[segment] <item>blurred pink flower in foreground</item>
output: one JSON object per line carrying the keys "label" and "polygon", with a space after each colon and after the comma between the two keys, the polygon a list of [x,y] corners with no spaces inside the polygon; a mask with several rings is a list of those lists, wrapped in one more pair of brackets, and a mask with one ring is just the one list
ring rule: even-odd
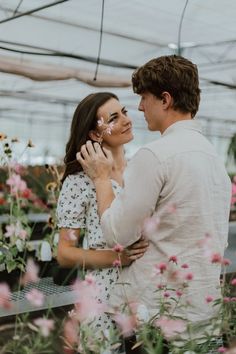
{"label": "blurred pink flower in foreground", "polygon": [[222,260],[222,256],[218,253],[212,253],[211,258],[211,263],[221,263],[223,259]]}
{"label": "blurred pink flower in foreground", "polygon": [[231,285],[236,286],[236,278],[235,278],[231,280]]}
{"label": "blurred pink flower in foreground", "polygon": [[8,285],[9,284],[4,283],[0,283],[0,307],[7,309],[11,307],[12,306],[10,301],[11,293],[10,289]]}
{"label": "blurred pink flower in foreground", "polygon": [[177,209],[177,207],[175,203],[171,203],[173,204],[169,204],[167,207],[167,211],[172,214],[175,213],[176,213]]}
{"label": "blurred pink flower in foreground", "polygon": [[209,303],[213,301],[214,299],[211,295],[207,295],[205,299],[207,303]]}
{"label": "blurred pink flower in foreground", "polygon": [[87,282],[88,285],[93,285],[96,289],[96,279],[93,275],[92,273],[87,273],[85,276],[85,280],[83,281]]}
{"label": "blurred pink flower in foreground", "polygon": [[157,275],[160,274],[165,273],[163,272],[167,270],[167,264],[165,262],[161,262],[158,264],[154,265],[155,271],[155,272]]}
{"label": "blurred pink flower in foreground", "polygon": [[75,318],[72,317],[72,318],[67,319],[64,324],[63,333],[63,335],[65,343],[69,348],[69,349],[73,349],[74,347],[79,345],[79,338],[78,331],[79,325]]}
{"label": "blurred pink flower in foreground", "polygon": [[27,185],[25,181],[21,179],[21,176],[17,174],[12,174],[10,178],[7,179],[6,184],[10,186],[13,193],[22,192],[26,189],[27,189]]}
{"label": "blurred pink flower in foreground", "polygon": [[178,258],[177,260],[177,256],[173,255],[169,257],[169,262],[171,262],[171,261],[177,264]]}
{"label": "blurred pink flower in foreground", "polygon": [[54,321],[49,319],[43,318],[38,318],[33,321],[35,325],[39,327],[41,333],[44,337],[48,337],[51,331],[54,327]]}
{"label": "blurred pink flower in foreground", "polygon": [[122,313],[118,313],[120,314],[117,314],[113,317],[116,323],[117,323],[121,330],[122,335],[125,337],[132,335],[137,325],[137,320],[135,315],[133,314],[129,315]]}
{"label": "blurred pink flower in foreground", "polygon": [[20,239],[25,240],[27,237],[28,236],[26,230],[23,229],[21,224],[20,223],[20,222],[15,223],[17,224],[11,224],[6,226],[6,232],[4,234],[5,237],[11,237],[9,238],[16,236],[14,237],[19,237]]}
{"label": "blurred pink flower in foreground", "polygon": [[124,249],[124,247],[118,243],[113,247],[113,251],[118,252],[116,253],[121,253]]}
{"label": "blurred pink flower in foreground", "polygon": [[40,291],[36,289],[33,289],[28,292],[27,292],[25,296],[28,301],[33,305],[39,307],[43,305],[44,299],[45,298],[44,294]]}
{"label": "blurred pink flower in foreground", "polygon": [[121,266],[121,262],[120,259],[115,259],[112,264],[114,268],[115,267],[120,267]]}
{"label": "blurred pink flower in foreground", "polygon": [[26,168],[22,165],[19,163],[15,161],[12,161],[9,165],[10,168],[15,172],[17,172],[15,173],[21,175],[25,172]]}
{"label": "blurred pink flower in foreground", "polygon": [[143,225],[143,234],[148,237],[149,237],[156,233],[157,232],[160,221],[159,217],[156,215],[151,216],[153,217],[149,217],[144,220]]}
{"label": "blurred pink flower in foreground", "polygon": [[232,191],[231,206],[233,206],[236,202],[236,179],[234,176],[234,183],[232,183]]}
{"label": "blurred pink flower in foreground", "polygon": [[39,268],[33,260],[34,259],[29,258],[27,261],[26,267],[26,271],[22,278],[21,279],[20,283],[23,285],[25,285],[28,283],[34,282],[38,282],[39,280],[38,274],[39,272]]}
{"label": "blurred pink flower in foreground", "polygon": [[224,258],[223,257],[222,264],[222,265],[227,266],[228,266],[232,263],[230,259]]}
{"label": "blurred pink flower in foreground", "polygon": [[175,337],[186,330],[186,324],[185,322],[181,320],[177,320],[171,319],[165,316],[163,316],[161,317],[155,321],[155,325],[160,328],[164,336],[167,340],[171,339]]}
{"label": "blurred pink flower in foreground", "polygon": [[213,242],[212,238],[210,234],[206,233],[204,238],[198,241],[197,244],[200,248],[202,248],[204,256],[208,258],[209,257],[211,256],[213,247]]}
{"label": "blurred pink flower in foreground", "polygon": [[107,306],[98,300],[100,292],[100,288],[96,285],[95,281],[91,281],[91,276],[89,281],[88,277],[83,281],[77,281],[73,284],[72,288],[77,294],[77,298],[75,306],[76,318],[81,322],[89,322],[99,315],[103,313],[107,310]]}

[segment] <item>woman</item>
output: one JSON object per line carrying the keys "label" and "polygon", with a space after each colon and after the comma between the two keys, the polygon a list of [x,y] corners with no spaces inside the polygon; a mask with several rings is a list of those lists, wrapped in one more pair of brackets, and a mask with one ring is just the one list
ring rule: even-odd
{"label": "woman", "polygon": [[[57,213],[60,236],[57,255],[58,263],[64,267],[73,267],[78,266],[92,272],[101,290],[99,301],[107,302],[109,295],[109,290],[118,278],[118,270],[112,265],[118,259],[117,252],[107,248],[106,243],[103,237],[97,212],[96,193],[94,186],[90,178],[84,173],[82,168],[76,159],[76,153],[80,150],[82,145],[89,139],[112,151],[114,162],[111,177],[114,193],[118,192],[122,185],[122,175],[126,164],[123,145],[132,140],[132,124],[125,108],[121,106],[116,95],[106,92],[102,92],[89,95],[81,101],[76,110],[72,121],[70,138],[66,146],[66,155],[64,160],[66,166],[64,175],[62,179],[63,183],[58,202]],[[143,255],[148,245],[144,239],[140,241],[120,253],[120,260],[123,266],[127,266],[133,261]],[[95,325],[98,330],[109,330],[113,321],[105,314],[95,321]],[[84,235],[83,248],[77,247],[77,243],[83,230]]]}

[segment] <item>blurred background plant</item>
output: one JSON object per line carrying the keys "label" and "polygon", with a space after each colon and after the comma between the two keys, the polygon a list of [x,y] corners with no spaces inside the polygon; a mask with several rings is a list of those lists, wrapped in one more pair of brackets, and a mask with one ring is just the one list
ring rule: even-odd
{"label": "blurred background plant", "polygon": [[[23,166],[19,162],[28,149],[32,149],[34,146],[30,139],[21,153],[17,155],[15,151],[15,147],[20,141],[16,138],[9,138],[1,132],[0,137],[0,213],[1,217],[0,224],[0,270],[10,273],[14,270],[18,270],[18,274],[25,269],[25,264],[28,254],[35,252],[35,256],[40,260],[45,261],[49,261],[55,256],[58,237],[57,228],[55,220],[55,212],[57,197],[60,187],[60,174],[56,166]],[[47,220],[40,223],[36,221],[35,214],[40,214]]]}

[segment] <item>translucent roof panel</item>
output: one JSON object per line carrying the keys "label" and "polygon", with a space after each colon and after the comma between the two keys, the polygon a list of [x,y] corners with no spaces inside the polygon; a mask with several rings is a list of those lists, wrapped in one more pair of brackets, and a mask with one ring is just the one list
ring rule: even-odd
{"label": "translucent roof panel", "polygon": [[[198,115],[208,136],[213,140],[221,154],[225,155],[229,138],[236,132],[236,28],[235,22],[236,4],[235,0],[208,0],[204,1],[192,0],[168,0],[164,1],[148,0],[119,1],[113,0],[70,0],[66,1],[34,0],[2,0],[0,4],[0,97],[0,130],[12,136],[18,135],[23,141],[32,138],[37,146],[27,158],[27,162],[32,163],[44,162],[55,157],[58,162],[62,159],[74,109],[81,99],[88,94],[100,90],[109,90],[115,92],[132,115],[135,137],[134,141],[127,146],[127,154],[132,155],[139,146],[157,137],[158,133],[148,132],[142,114],[137,111],[138,97],[133,94],[130,84],[130,79],[134,69],[154,57],[176,53],[181,53],[198,65],[202,92],[201,106]],[[98,52],[101,43],[100,64],[97,69]],[[93,78],[98,68],[97,81]]]}

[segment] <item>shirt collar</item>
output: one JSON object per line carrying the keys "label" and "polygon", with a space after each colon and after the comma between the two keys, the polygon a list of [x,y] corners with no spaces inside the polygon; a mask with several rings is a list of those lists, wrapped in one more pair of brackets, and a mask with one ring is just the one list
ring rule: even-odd
{"label": "shirt collar", "polygon": [[174,131],[182,129],[194,130],[199,132],[202,133],[202,127],[199,121],[197,121],[194,119],[190,119],[186,120],[181,120],[174,123],[167,128],[162,135],[163,136],[164,136]]}

